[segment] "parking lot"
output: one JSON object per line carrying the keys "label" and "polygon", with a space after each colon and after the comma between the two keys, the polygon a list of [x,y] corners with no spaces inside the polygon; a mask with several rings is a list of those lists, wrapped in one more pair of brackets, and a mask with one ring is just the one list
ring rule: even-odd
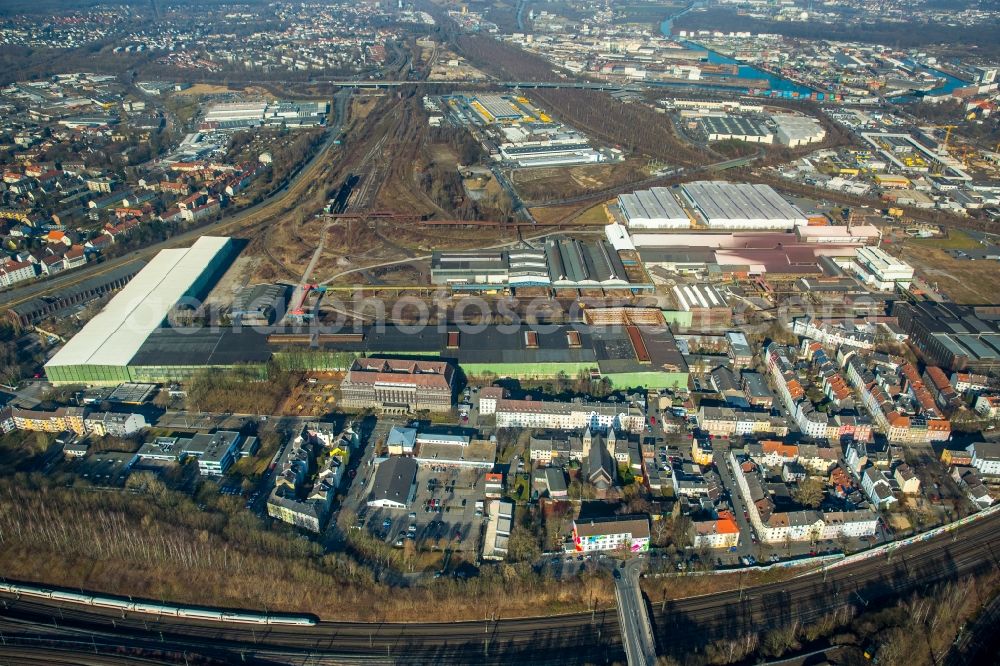
{"label": "parking lot", "polygon": [[610,554],[604,553],[568,553],[546,557],[535,563],[534,568],[536,572],[547,574],[557,580],[568,580],[589,570],[593,571],[599,569],[613,569],[618,561]]}
{"label": "parking lot", "polygon": [[405,539],[413,539],[420,549],[445,548],[477,554],[485,518],[475,504],[483,499],[485,487],[485,470],[450,468],[441,466],[421,465],[417,474],[417,488],[415,498],[408,509],[367,508],[364,512],[365,526],[375,535],[394,545],[402,546]]}

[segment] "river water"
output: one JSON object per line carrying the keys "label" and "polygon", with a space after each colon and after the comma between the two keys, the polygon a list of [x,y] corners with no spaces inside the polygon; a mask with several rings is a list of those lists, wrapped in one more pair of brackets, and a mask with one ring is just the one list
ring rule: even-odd
{"label": "river water", "polygon": [[[737,79],[750,79],[765,80],[769,83],[769,91],[759,91],[763,95],[790,97],[809,97],[814,94],[813,90],[784,78],[749,65],[743,64],[732,58],[724,55],[695,42],[681,42],[688,48],[704,50],[708,53],[707,61],[712,64],[736,64],[738,68]],[[672,28],[674,20],[701,6],[702,2],[695,2],[682,11],[664,19],[660,25],[662,36],[672,39]],[[710,86],[711,76],[702,80],[702,84]]]}
{"label": "river water", "polygon": [[[736,64],[738,68],[737,78],[767,80],[771,91],[759,91],[761,95],[786,97],[810,97],[821,99],[832,94],[815,91],[785,78],[739,62],[733,58],[723,55],[695,42],[682,42],[686,47],[708,51],[707,62],[714,64]],[[924,70],[944,79],[944,83],[932,91],[936,93],[950,93],[955,89],[969,84],[945,72],[913,62],[908,62],[916,68]],[[660,25],[662,36],[672,39],[672,26],[676,19],[703,5],[703,2],[696,2],[680,12],[664,19]],[[703,83],[711,82],[709,77]]]}

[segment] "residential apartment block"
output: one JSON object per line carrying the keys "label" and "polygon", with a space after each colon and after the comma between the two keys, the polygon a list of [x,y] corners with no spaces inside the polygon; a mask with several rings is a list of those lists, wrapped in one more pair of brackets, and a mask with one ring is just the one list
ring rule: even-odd
{"label": "residential apartment block", "polygon": [[738,525],[730,512],[726,511],[720,511],[715,519],[693,522],[691,528],[691,540],[694,548],[728,548],[738,546],[740,533]]}
{"label": "residential apartment block", "polygon": [[573,430],[582,430],[586,429],[603,430],[615,429],[635,433],[642,432],[644,425],[644,415],[641,409],[624,404],[587,402],[569,402],[526,400],[515,400],[502,397],[484,405],[480,397],[480,415],[495,414],[497,428],[535,428]]}
{"label": "residential apartment block", "polygon": [[759,465],[750,459],[737,456],[736,452],[730,451],[729,460],[752,525],[763,543],[783,543],[787,541],[814,541],[844,537],[870,536],[876,533],[878,516],[875,512],[865,510],[824,512],[816,510],[779,511],[763,479]]}
{"label": "residential apartment block", "polygon": [[590,552],[624,550],[630,552],[641,552],[648,551],[650,542],[649,518],[645,516],[617,516],[610,518],[597,518],[586,520],[576,520],[573,524],[573,541],[577,552]]}
{"label": "residential apartment block", "polygon": [[781,419],[765,411],[755,411],[724,407],[712,407],[700,406],[696,417],[699,428],[714,436],[731,437],[758,434],[771,434],[781,437],[788,435],[788,425]]}
{"label": "residential apartment block", "polygon": [[817,341],[827,346],[834,347],[847,346],[867,350],[873,350],[875,345],[875,335],[874,326],[868,325],[858,325],[850,321],[829,321],[817,320],[807,316],[794,319],[791,330],[797,335]]}

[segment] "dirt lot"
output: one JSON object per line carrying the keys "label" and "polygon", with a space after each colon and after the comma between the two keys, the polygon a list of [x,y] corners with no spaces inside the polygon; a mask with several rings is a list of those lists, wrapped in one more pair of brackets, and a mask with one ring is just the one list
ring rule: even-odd
{"label": "dirt lot", "polygon": [[597,226],[604,226],[610,222],[610,218],[606,211],[606,203],[601,203],[581,210],[578,206],[564,206],[529,209],[538,222],[545,223],[562,222],[568,224],[586,226],[590,225]]}
{"label": "dirt lot", "polygon": [[254,86],[244,87],[234,87],[215,85],[211,84],[197,83],[186,89],[175,93],[179,95],[197,95],[220,94],[235,92],[242,92],[248,95],[254,95],[269,99],[273,98],[273,95],[263,88]]}
{"label": "dirt lot", "polygon": [[349,116],[356,121],[363,121],[371,112],[376,106],[376,98],[372,97],[355,96],[351,101]]}
{"label": "dirt lot", "polygon": [[899,246],[886,248],[892,253],[901,252],[902,258],[912,264],[919,275],[925,278],[932,286],[936,283],[939,290],[957,303],[966,304],[980,304],[997,302],[996,294],[1000,293],[1000,266],[994,261],[985,260],[975,261],[956,259],[950,256],[943,247],[951,249],[978,247],[974,242],[970,245],[966,243],[959,244],[959,240],[954,237],[950,239],[929,239],[925,240],[909,239]]}
{"label": "dirt lot", "polygon": [[539,201],[553,198],[558,199],[575,196],[598,190],[644,179],[648,176],[644,160],[629,160],[618,164],[600,164],[571,167],[528,169],[517,170],[513,174],[513,181],[523,199],[527,201]]}
{"label": "dirt lot", "polygon": [[232,305],[234,297],[239,291],[250,283],[250,279],[255,273],[260,262],[260,258],[249,254],[237,258],[205,299],[205,304],[214,308],[226,308]]}
{"label": "dirt lot", "polygon": [[330,372],[313,372],[306,375],[301,383],[294,388],[280,410],[280,414],[295,416],[304,416],[320,418],[334,411],[336,405],[342,373]]}
{"label": "dirt lot", "polygon": [[[424,226],[411,219],[352,220],[340,219],[329,225],[327,219],[312,214],[324,205],[327,196],[341,186],[350,172],[372,178],[378,188],[373,194],[371,210],[451,220],[457,213],[441,209],[421,188],[419,178],[426,163],[453,164],[456,158],[454,150],[444,143],[430,142],[414,123],[420,121],[415,110],[393,99],[385,98],[369,101],[355,100],[348,134],[354,138],[336,153],[316,192],[301,206],[254,238],[248,252],[262,258],[248,280],[253,281],[298,280],[322,241],[323,250],[312,274],[313,281],[335,283],[410,284],[424,268],[386,270],[384,278],[380,274],[384,264],[423,257],[438,249],[471,249],[517,241],[516,229],[493,227]],[[370,268],[376,272],[363,279],[353,272],[345,276],[344,272]]]}

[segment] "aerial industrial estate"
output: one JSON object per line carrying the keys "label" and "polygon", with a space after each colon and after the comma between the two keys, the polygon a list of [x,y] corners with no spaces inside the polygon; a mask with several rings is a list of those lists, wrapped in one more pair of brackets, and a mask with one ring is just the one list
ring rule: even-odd
{"label": "aerial industrial estate", "polygon": [[735,664],[757,662],[929,664],[989,663],[1000,645],[993,627],[1000,598],[993,547],[1000,511],[1000,236],[999,12],[987,3],[805,3],[406,0],[386,3],[78,3],[14,3],[0,11],[0,43],[7,47],[0,91],[0,359],[0,661],[15,663],[345,663],[361,660],[418,663]]}

